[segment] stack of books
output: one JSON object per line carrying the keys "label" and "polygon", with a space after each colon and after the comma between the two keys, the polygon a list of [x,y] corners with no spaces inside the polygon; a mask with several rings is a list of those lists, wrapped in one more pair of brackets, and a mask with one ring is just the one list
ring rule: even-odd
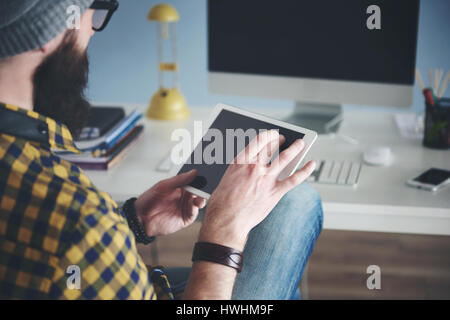
{"label": "stack of books", "polygon": [[143,131],[143,126],[138,124],[139,120],[142,118],[142,114],[135,111],[126,116],[123,108],[117,107],[92,107],[90,111],[87,127],[83,129],[79,137],[75,141],[75,145],[83,152],[80,154],[76,154],[65,152],[56,152],[60,157],[73,163],[86,170],[107,170],[119,162],[130,150],[136,143]]}

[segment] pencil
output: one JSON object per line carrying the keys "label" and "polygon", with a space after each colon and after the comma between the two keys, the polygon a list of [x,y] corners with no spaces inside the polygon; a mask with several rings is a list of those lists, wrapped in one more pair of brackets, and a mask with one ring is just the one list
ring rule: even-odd
{"label": "pencil", "polygon": [[436,95],[438,91],[439,93],[440,83],[442,79],[443,73],[443,69],[437,69],[436,72],[436,91]]}
{"label": "pencil", "polygon": [[427,103],[432,106],[434,106],[434,100],[432,90],[431,88],[428,88],[424,90],[423,93]]}
{"label": "pencil", "polygon": [[433,88],[434,87],[432,74],[433,72],[432,73],[432,68],[429,68],[428,70],[429,86],[431,88]]}
{"label": "pencil", "polygon": [[418,68],[416,68],[416,76],[417,82],[422,92],[425,88],[422,77],[421,76],[420,72]]}
{"label": "pencil", "polygon": [[438,87],[438,77],[439,71],[440,70],[436,69],[434,71],[434,83],[433,92],[436,96],[437,95]]}
{"label": "pencil", "polygon": [[450,79],[450,71],[447,71],[446,77],[445,78],[442,84],[438,94],[438,98],[441,98],[445,92],[449,81]]}

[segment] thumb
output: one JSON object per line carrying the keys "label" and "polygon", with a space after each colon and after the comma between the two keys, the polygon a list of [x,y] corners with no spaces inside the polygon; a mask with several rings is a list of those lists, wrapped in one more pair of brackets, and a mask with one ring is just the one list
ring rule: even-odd
{"label": "thumb", "polygon": [[193,168],[193,170],[183,173],[165,180],[164,182],[164,186],[174,188],[185,186],[194,180],[197,174],[197,170]]}

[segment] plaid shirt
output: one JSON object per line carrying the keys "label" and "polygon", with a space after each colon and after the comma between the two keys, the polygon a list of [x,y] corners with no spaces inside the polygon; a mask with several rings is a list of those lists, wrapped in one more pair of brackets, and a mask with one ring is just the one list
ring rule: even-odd
{"label": "plaid shirt", "polygon": [[[134,236],[123,213],[109,195],[97,189],[80,168],[54,155],[50,149],[57,149],[78,152],[68,129],[55,121],[32,111],[27,111],[11,105],[0,104],[0,111],[7,112],[12,121],[31,118],[38,123],[39,130],[28,128],[17,134],[9,134],[4,124],[0,129],[0,298],[9,299],[172,299],[173,295],[166,276],[157,269],[148,271],[137,250]],[[71,287],[78,275],[80,289]],[[36,131],[36,139],[30,138],[29,129]],[[42,134],[49,140],[42,143]]]}

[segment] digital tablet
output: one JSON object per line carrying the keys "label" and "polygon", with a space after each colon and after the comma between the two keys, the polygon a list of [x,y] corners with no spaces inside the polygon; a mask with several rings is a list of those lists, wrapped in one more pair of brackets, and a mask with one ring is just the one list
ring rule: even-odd
{"label": "digital tablet", "polygon": [[[285,141],[279,148],[279,153],[286,149],[297,139],[303,139],[305,146],[295,159],[288,164],[281,172],[278,179],[282,180],[294,173],[318,136],[316,132],[275,119],[223,104],[219,104],[214,108],[208,123],[203,124],[203,133],[201,140],[194,144],[195,148],[190,150],[185,157],[175,169],[179,174],[187,172],[193,169],[197,169],[197,175],[194,181],[184,188],[190,192],[201,197],[208,199],[218,185],[228,166],[239,152],[243,150],[254,137],[262,131],[275,129],[285,137]],[[272,159],[278,155],[277,153]]]}

